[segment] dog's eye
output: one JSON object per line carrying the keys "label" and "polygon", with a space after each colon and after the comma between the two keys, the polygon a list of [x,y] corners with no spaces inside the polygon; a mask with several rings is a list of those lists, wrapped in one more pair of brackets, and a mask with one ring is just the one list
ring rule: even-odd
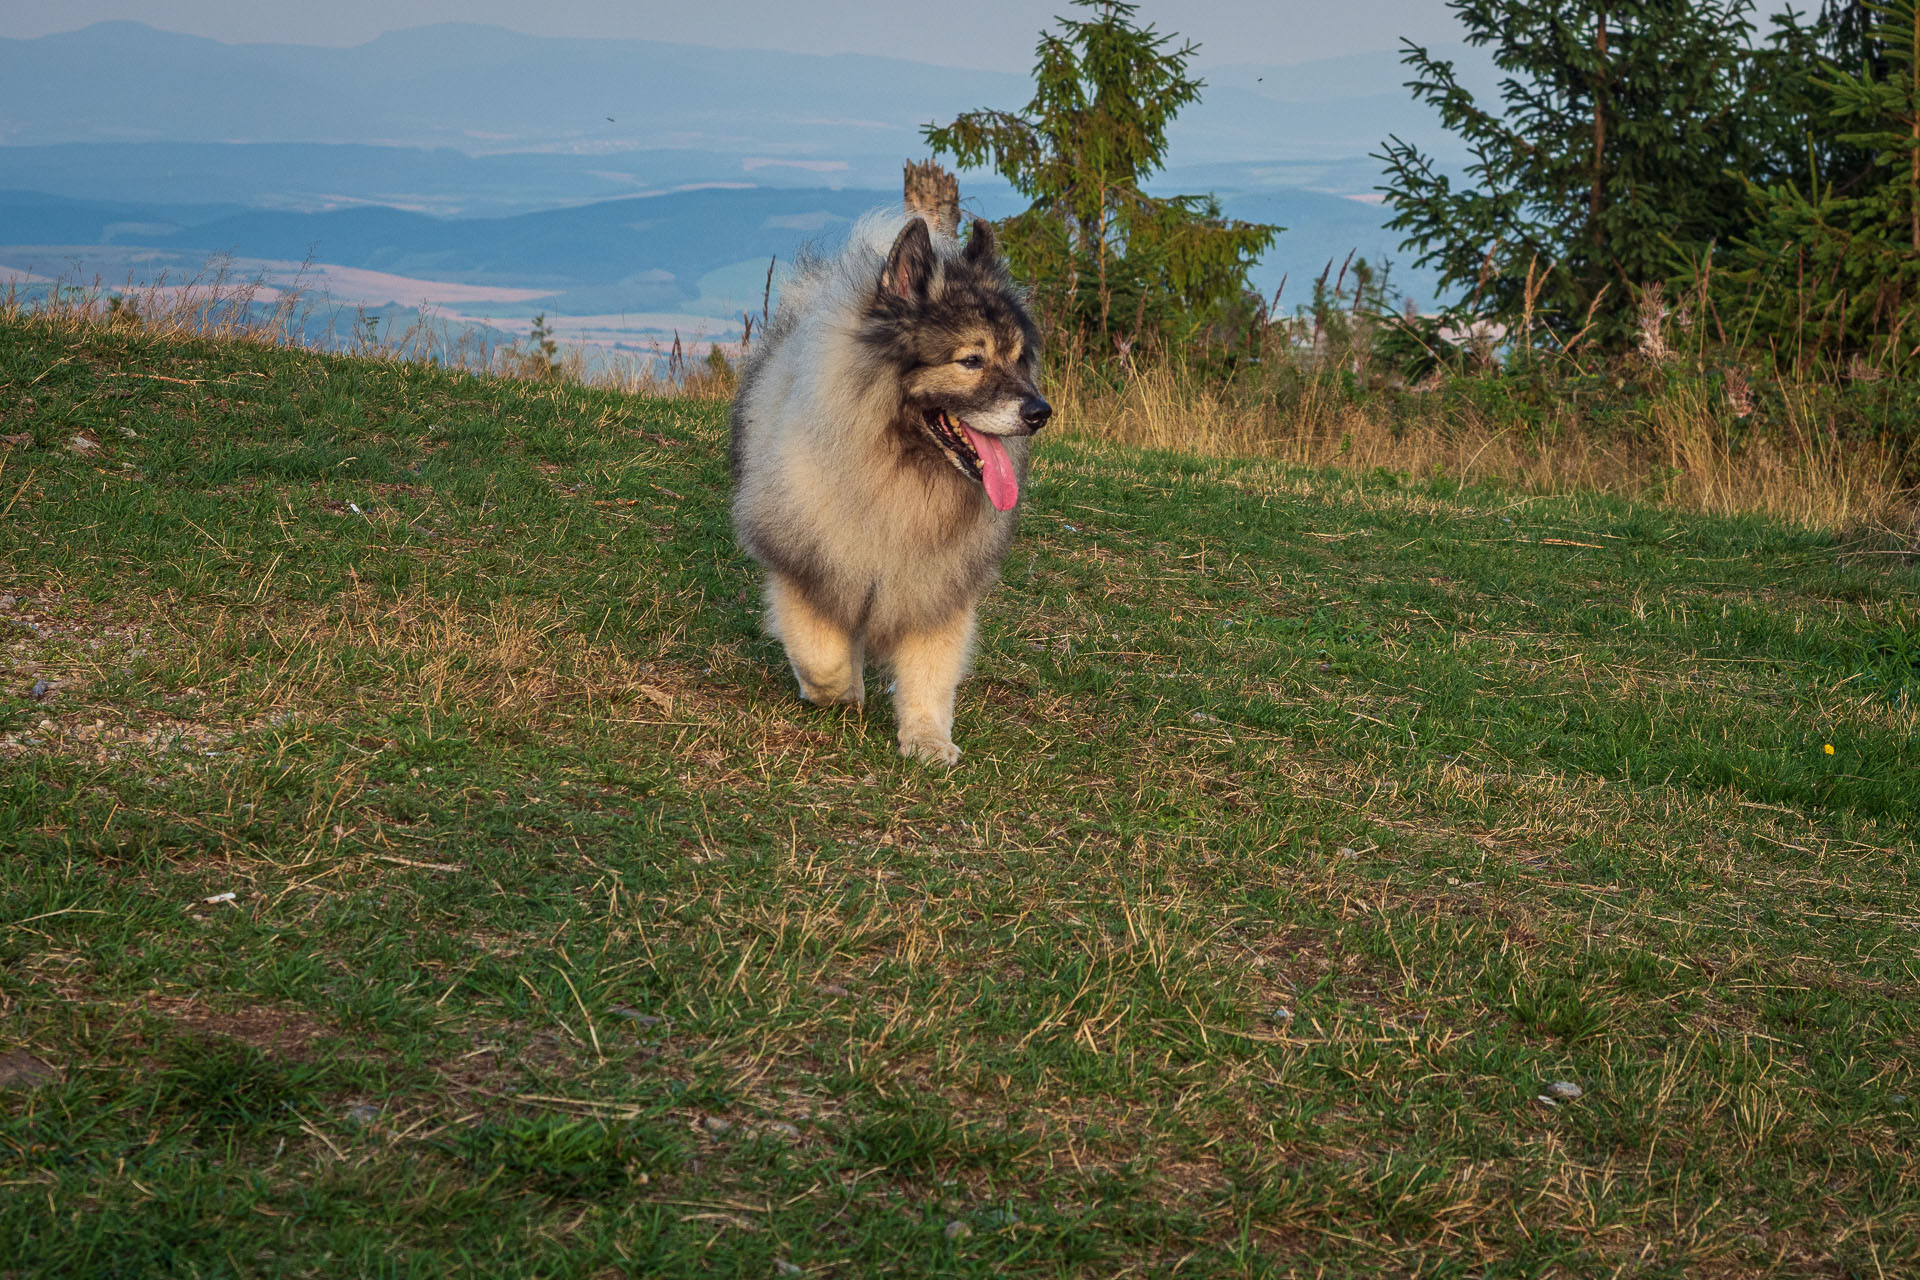
{"label": "dog's eye", "polygon": [[975,354],[970,354],[960,358],[956,363],[969,370],[978,370],[984,367],[985,362],[982,356]]}

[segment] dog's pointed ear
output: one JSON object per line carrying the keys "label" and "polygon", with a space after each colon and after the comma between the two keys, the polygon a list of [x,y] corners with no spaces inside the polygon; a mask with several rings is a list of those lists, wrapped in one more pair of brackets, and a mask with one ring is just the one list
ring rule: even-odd
{"label": "dog's pointed ear", "polygon": [[994,259],[997,249],[996,239],[991,224],[984,219],[976,218],[972,223],[965,251],[965,257],[968,262],[977,264],[989,262]]}
{"label": "dog's pointed ear", "polygon": [[928,296],[935,267],[935,256],[926,222],[919,218],[913,218],[907,223],[894,242],[881,276],[880,287],[882,292],[907,301],[922,301]]}

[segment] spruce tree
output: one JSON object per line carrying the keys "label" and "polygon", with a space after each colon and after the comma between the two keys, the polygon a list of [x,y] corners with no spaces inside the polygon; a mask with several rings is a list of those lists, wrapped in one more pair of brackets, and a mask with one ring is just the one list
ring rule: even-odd
{"label": "spruce tree", "polygon": [[1470,45],[1490,48],[1502,78],[1498,103],[1482,103],[1460,82],[1452,64],[1407,41],[1403,60],[1416,74],[1408,86],[1466,146],[1470,159],[1459,183],[1416,147],[1394,136],[1382,149],[1391,222],[1465,312],[1511,324],[1526,316],[1563,339],[1582,332],[1592,341],[1624,345],[1630,337],[1637,289],[1673,277],[1744,223],[1748,199],[1741,175],[1767,168],[1781,132],[1760,119],[1777,105],[1756,81],[1764,67],[1754,58],[1749,0],[1450,0]]}
{"label": "spruce tree", "polygon": [[1018,274],[1033,283],[1042,315],[1054,327],[1074,330],[1090,340],[1095,351],[1125,350],[1142,337],[1170,342],[1205,341],[1210,330],[1232,328],[1250,319],[1247,274],[1281,228],[1226,219],[1212,196],[1152,197],[1141,186],[1165,164],[1168,126],[1182,108],[1198,100],[1205,83],[1186,71],[1196,46],[1134,23],[1137,6],[1117,0],[1073,0],[1090,17],[1058,20],[1058,29],[1043,33],[1036,50],[1035,95],[1022,111],[976,110],[923,130],[929,145],[966,167],[990,166],[1032,204],[1001,226],[1001,239]]}
{"label": "spruce tree", "polygon": [[1816,83],[1821,99],[1816,135],[1829,145],[1813,148],[1816,171],[1755,189],[1755,225],[1730,249],[1715,290],[1720,312],[1733,316],[1743,333],[1771,348],[1779,362],[1804,365],[1826,360],[1856,373],[1909,371],[1920,352],[1920,5],[1914,0],[1887,0],[1862,6],[1866,21],[1838,51],[1852,62],[1830,62]]}
{"label": "spruce tree", "polygon": [[1868,219],[1890,230],[1903,221],[1907,227],[1906,250],[1920,256],[1920,6],[1913,0],[1888,0],[1867,5],[1872,52],[1857,71],[1843,67],[1831,83],[1833,119],[1841,126],[1839,140],[1869,149],[1887,178],[1862,197],[1862,211]]}

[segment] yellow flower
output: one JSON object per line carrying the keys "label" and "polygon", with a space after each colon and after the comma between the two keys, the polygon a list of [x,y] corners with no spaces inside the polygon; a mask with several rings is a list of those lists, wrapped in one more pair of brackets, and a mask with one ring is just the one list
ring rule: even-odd
{"label": "yellow flower", "polygon": [[1832,755],[1836,752],[1834,746],[1830,743],[1826,743],[1823,747],[1824,753],[1828,755]]}

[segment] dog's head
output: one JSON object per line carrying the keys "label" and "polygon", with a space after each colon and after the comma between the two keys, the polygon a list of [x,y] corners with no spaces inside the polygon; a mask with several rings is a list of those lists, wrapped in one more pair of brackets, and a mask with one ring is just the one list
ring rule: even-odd
{"label": "dog's head", "polygon": [[982,485],[996,509],[1011,510],[1018,497],[1018,475],[1005,441],[1033,435],[1047,422],[1053,410],[1038,390],[1039,332],[998,255],[991,226],[975,219],[964,249],[953,255],[935,251],[926,223],[916,217],[899,233],[877,279],[861,338],[876,348],[898,372],[902,396],[901,427],[945,457],[960,474]]}

